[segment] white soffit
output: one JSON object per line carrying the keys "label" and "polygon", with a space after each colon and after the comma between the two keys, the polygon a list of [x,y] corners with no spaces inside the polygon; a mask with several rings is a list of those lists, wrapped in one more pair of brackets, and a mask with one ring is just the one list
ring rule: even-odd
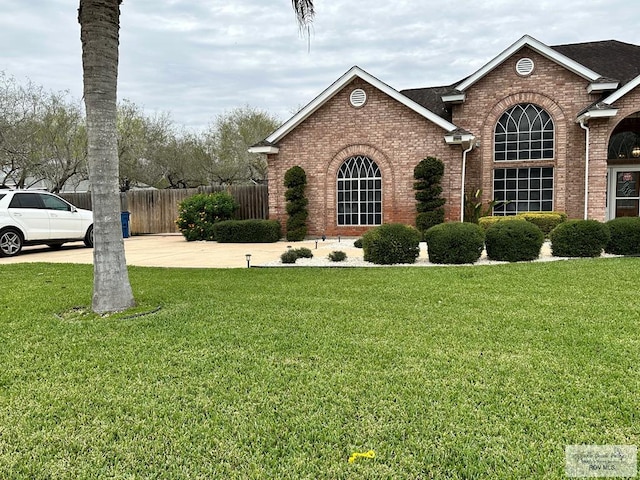
{"label": "white soffit", "polygon": [[618,82],[603,82],[599,83],[590,83],[587,89],[587,93],[607,91],[615,90],[619,84]]}
{"label": "white soffit", "polygon": [[476,72],[455,87],[458,90],[464,91],[477,82],[511,56],[522,48],[526,46],[532,49],[543,56],[557,63],[580,76],[593,82],[602,76],[579,63],[545,45],[541,42],[528,35],[525,35],[505,50]]}
{"label": "white soffit", "polygon": [[397,101],[429,120],[443,129],[448,132],[457,129],[458,127],[444,119],[400,93],[396,90],[369,74],[357,66],[354,66],[297,113],[266,138],[266,142],[275,144],[294,129],[313,113],[339,92],[346,85],[356,78],[360,78]]}
{"label": "white soffit", "polygon": [[266,146],[255,146],[249,147],[248,151],[251,153],[268,154],[276,154],[279,152],[279,148],[275,146],[270,146],[264,145]]}

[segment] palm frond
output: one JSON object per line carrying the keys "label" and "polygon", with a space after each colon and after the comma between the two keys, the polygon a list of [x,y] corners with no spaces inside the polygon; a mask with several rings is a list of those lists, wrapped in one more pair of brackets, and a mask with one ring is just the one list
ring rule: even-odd
{"label": "palm frond", "polygon": [[312,22],[315,14],[313,2],[312,0],[292,0],[292,3],[301,32],[309,33],[309,29]]}

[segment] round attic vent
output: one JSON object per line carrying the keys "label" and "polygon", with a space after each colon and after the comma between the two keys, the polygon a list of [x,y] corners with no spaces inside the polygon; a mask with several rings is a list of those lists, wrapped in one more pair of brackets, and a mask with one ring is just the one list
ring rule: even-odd
{"label": "round attic vent", "polygon": [[533,71],[534,67],[534,61],[529,58],[521,58],[516,64],[516,72],[522,76],[526,76],[530,75]]}
{"label": "round attic vent", "polygon": [[364,105],[367,99],[365,90],[360,89],[354,89],[350,95],[350,103],[355,107],[360,107]]}

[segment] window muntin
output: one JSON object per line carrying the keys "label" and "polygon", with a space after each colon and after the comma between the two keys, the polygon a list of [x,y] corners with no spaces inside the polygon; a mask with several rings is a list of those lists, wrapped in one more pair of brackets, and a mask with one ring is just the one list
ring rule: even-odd
{"label": "window muntin", "polygon": [[382,225],[382,195],[381,172],[376,163],[368,157],[359,155],[348,158],[339,169],[337,177],[337,225]]}
{"label": "window muntin", "polygon": [[499,168],[494,170],[494,200],[498,203],[494,208],[493,214],[498,216],[513,215],[524,212],[540,212],[553,211],[554,172],[552,167],[533,167],[529,168]]}
{"label": "window muntin", "polygon": [[494,139],[494,161],[541,160],[554,158],[554,124],[549,114],[539,106],[531,104],[518,104],[506,111],[500,118],[495,128]]}

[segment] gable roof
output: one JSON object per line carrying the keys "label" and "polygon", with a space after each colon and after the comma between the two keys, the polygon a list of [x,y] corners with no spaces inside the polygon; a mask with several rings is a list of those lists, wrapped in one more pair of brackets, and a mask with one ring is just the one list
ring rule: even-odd
{"label": "gable roof", "polygon": [[271,134],[264,141],[251,148],[256,153],[276,153],[267,150],[269,146],[275,147],[277,143],[339,92],[355,78],[360,78],[371,85],[448,132],[455,131],[458,127],[449,121],[394,89],[363,70],[357,66],[354,66],[344,74],[308,104]]}
{"label": "gable roof", "polygon": [[614,40],[600,41],[552,46],[551,48],[608,78],[619,81],[622,86],[640,75],[640,46],[630,44]]}
{"label": "gable roof", "polygon": [[523,47],[528,47],[589,81],[588,93],[609,91],[608,96],[597,101],[578,115],[581,119],[585,112],[591,112],[591,116],[610,116],[615,114],[615,110],[607,107],[640,85],[640,46],[613,40],[599,41],[553,46],[548,46],[528,35],[525,35],[471,75],[450,86],[404,90],[400,92],[450,121],[452,117],[447,104],[463,102],[466,90]]}
{"label": "gable roof", "polygon": [[528,47],[545,57],[557,63],[576,74],[592,82],[594,82],[603,76],[564,54],[548,46],[528,35],[525,35],[473,74],[454,87],[461,92],[463,92],[473,85],[502,63],[512,55],[524,47]]}

